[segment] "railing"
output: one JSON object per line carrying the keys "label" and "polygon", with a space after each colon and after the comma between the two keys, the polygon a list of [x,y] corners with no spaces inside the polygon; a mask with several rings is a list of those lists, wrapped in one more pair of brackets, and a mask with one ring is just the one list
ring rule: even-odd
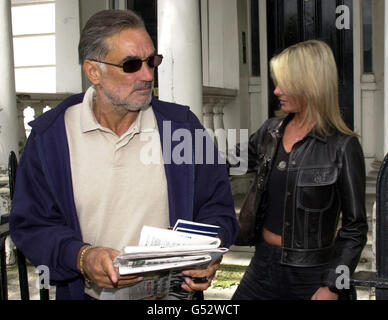
{"label": "railing", "polygon": [[372,287],[376,288],[376,300],[388,300],[388,254],[387,256],[388,248],[388,154],[382,162],[377,181],[376,217],[376,266],[377,272],[373,272],[363,271],[355,273],[351,279],[351,283],[356,286],[372,288]]}
{"label": "railing", "polygon": [[210,129],[214,131],[218,129],[224,129],[224,108],[231,102],[236,99],[238,92],[237,90],[212,87],[203,87],[203,124],[206,129]]}
{"label": "railing", "polygon": [[71,93],[17,93],[16,97],[17,99],[18,118],[19,132],[19,143],[22,147],[25,143],[30,130],[25,125],[25,113],[26,109],[30,107],[34,111],[32,115],[32,119],[36,118],[42,114],[46,108],[53,108],[56,106],[67,97],[71,95]]}
{"label": "railing", "polygon": [[[8,300],[8,283],[7,278],[6,257],[6,240],[10,233],[8,219],[9,215],[6,216],[2,215],[0,223],[0,293],[0,301],[4,300]],[[26,259],[20,250],[16,248],[16,256],[18,269],[20,293],[21,300],[28,300],[30,299]],[[17,166],[17,161],[15,153],[11,151],[9,158],[8,168],[9,184],[8,182],[10,200],[13,199]],[[49,293],[48,289],[41,288],[40,291],[40,300],[49,300]]]}
{"label": "railing", "polygon": [[6,256],[5,243],[6,239],[9,234],[9,225],[7,224],[3,224],[1,225],[0,226],[0,266],[1,270],[0,293],[0,301],[5,300],[7,300],[8,294],[7,272],[6,271]]}
{"label": "railing", "polygon": [[[21,92],[16,95],[17,99],[19,134],[19,142],[22,147],[26,140],[30,130],[29,128],[25,126],[25,112],[28,107],[32,108],[34,112],[31,119],[36,118],[42,114],[46,108],[53,108],[66,98],[72,94],[70,93],[21,93]],[[237,90],[212,87],[203,87],[203,101],[204,127],[211,130],[224,129],[224,108],[231,102],[236,99],[238,92]]]}

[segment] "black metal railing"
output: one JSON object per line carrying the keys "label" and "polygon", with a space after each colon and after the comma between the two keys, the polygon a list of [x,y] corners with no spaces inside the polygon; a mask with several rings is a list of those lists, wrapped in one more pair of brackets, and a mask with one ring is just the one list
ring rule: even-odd
{"label": "black metal railing", "polygon": [[[5,216],[2,216],[2,220],[0,226],[0,260],[1,270],[0,293],[0,300],[8,300],[8,285],[7,280],[6,257],[6,253],[5,242],[7,237],[10,234],[8,221],[9,215]],[[16,256],[18,271],[20,292],[21,300],[29,300],[30,298],[28,279],[28,275],[26,259],[22,252],[16,248]],[[9,157],[8,166],[10,196],[11,202],[13,198],[16,179],[17,163],[17,159],[15,153],[11,152]],[[49,290],[42,288],[40,291],[40,300],[49,300]]]}
{"label": "black metal railing", "polygon": [[0,225],[0,265],[1,271],[0,292],[0,301],[3,300],[7,300],[8,298],[8,285],[7,281],[6,260],[6,255],[5,244],[6,238],[9,234],[9,225],[7,224],[4,224]]}
{"label": "black metal railing", "polygon": [[[26,263],[26,260],[24,256],[20,251],[20,250],[16,248],[16,257],[18,269],[19,281],[21,300],[29,300],[30,294],[29,296],[28,275]],[[11,201],[13,200],[16,178],[17,163],[17,159],[15,153],[11,151],[9,158],[8,165],[9,185],[10,193],[10,197]]]}
{"label": "black metal railing", "polygon": [[380,169],[377,181],[376,196],[376,266],[377,272],[362,271],[354,274],[351,280],[351,282],[354,286],[376,288],[376,300],[388,300],[388,154],[384,160]]}

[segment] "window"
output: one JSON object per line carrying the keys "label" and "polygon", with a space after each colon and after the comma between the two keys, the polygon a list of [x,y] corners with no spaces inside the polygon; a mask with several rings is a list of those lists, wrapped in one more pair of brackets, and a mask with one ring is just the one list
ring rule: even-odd
{"label": "window", "polygon": [[260,44],[259,21],[259,0],[250,0],[250,17],[251,21],[250,25],[251,39],[251,77],[260,77]]}
{"label": "window", "polygon": [[[144,21],[147,30],[151,38],[156,49],[158,44],[157,41],[157,0],[127,0],[127,8],[134,11],[141,16]],[[154,82],[155,84],[155,88],[158,88],[158,72],[155,72],[155,78]]]}
{"label": "window", "polygon": [[56,92],[56,51],[55,18],[55,1],[12,0],[12,20],[15,72],[16,92],[41,92],[45,93]]}
{"label": "window", "polygon": [[362,0],[363,26],[363,59],[364,73],[373,73],[373,28],[372,9],[373,3],[372,5],[372,0]]}

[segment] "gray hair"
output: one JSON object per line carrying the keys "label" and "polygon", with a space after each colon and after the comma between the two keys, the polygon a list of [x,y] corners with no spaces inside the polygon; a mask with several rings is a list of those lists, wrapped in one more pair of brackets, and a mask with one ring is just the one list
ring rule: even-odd
{"label": "gray hair", "polygon": [[81,66],[86,59],[103,59],[109,53],[109,48],[106,42],[107,38],[125,29],[134,29],[141,28],[145,29],[145,24],[141,17],[132,11],[130,10],[103,10],[92,16],[87,22],[82,31],[78,48],[79,56],[79,61]]}

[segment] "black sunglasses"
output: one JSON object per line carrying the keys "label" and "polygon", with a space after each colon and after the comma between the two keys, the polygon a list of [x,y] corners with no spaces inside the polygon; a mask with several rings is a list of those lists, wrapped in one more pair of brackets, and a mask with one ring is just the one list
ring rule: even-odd
{"label": "black sunglasses", "polygon": [[126,60],[122,65],[114,64],[94,59],[88,59],[88,60],[105,64],[122,68],[125,73],[132,73],[136,72],[140,70],[143,62],[146,62],[149,67],[152,68],[158,67],[162,62],[163,60],[163,56],[161,55],[153,55],[143,60],[139,58],[131,59]]}

